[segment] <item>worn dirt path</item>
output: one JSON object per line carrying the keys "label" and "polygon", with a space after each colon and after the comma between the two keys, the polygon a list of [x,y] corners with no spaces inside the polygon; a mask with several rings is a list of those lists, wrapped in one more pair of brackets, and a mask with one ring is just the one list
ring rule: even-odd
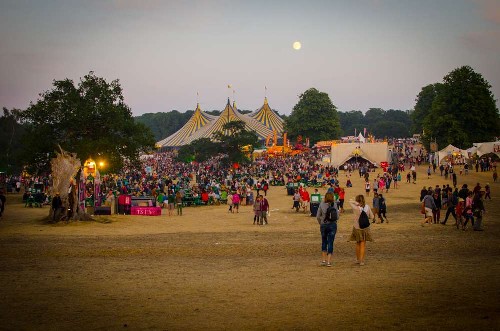
{"label": "worn dirt path", "polygon": [[[364,268],[354,264],[354,244],[346,241],[351,231],[352,213],[349,209],[341,217],[335,243],[334,264],[332,268],[320,267],[320,234],[315,218],[291,210],[291,198],[283,187],[271,187],[268,198],[271,206],[270,226],[252,226],[252,207],[242,207],[239,214],[228,214],[226,206],[184,208],[184,216],[139,217],[125,216],[106,217],[104,222],[84,222],[53,225],[44,224],[39,220],[48,213],[47,207],[40,209],[23,208],[20,195],[9,195],[5,215],[0,221],[0,330],[345,330],[372,329],[449,330],[500,330],[500,183],[492,183],[491,173],[474,173],[459,178],[459,184],[491,183],[493,200],[486,201],[485,232],[457,231],[452,224],[421,227],[418,198],[422,186],[450,183],[438,175],[428,180],[421,166],[417,185],[402,182],[401,187],[386,194],[390,224],[373,224],[372,231],[376,242],[368,243],[367,262]],[[364,191],[359,176],[353,175],[354,188],[348,188],[346,200]]]}

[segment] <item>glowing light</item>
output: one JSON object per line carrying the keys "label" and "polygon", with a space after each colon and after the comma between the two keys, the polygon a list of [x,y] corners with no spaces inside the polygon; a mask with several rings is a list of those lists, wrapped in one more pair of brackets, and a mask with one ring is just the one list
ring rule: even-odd
{"label": "glowing light", "polygon": [[293,49],[298,50],[302,49],[301,48],[301,43],[299,41],[295,41],[292,46],[293,46]]}

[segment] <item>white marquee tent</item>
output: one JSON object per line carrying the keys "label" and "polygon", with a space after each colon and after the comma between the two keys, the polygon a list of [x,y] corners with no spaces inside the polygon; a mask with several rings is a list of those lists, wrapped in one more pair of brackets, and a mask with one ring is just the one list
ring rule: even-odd
{"label": "white marquee tent", "polygon": [[467,151],[471,151],[471,154],[478,153],[476,154],[480,157],[485,154],[494,153],[498,156],[500,157],[500,141],[495,141],[497,142],[492,142],[474,143],[472,148],[471,148]]}
{"label": "white marquee tent", "polygon": [[331,165],[338,168],[352,158],[359,158],[368,161],[379,168],[381,162],[389,162],[390,160],[388,144],[387,142],[380,142],[378,143],[345,143],[333,144],[331,148]]}
{"label": "white marquee tent", "polygon": [[450,144],[446,147],[439,151],[438,152],[438,157],[439,163],[441,163],[445,162],[447,157],[452,155],[456,156],[460,156],[466,159],[468,159],[468,152],[467,150],[463,150]]}

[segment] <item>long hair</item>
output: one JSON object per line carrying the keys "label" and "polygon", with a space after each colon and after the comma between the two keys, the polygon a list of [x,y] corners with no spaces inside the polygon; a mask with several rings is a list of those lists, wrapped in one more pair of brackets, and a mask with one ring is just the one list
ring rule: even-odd
{"label": "long hair", "polygon": [[359,203],[361,207],[364,207],[365,205],[365,199],[363,195],[357,195],[355,199],[355,201]]}
{"label": "long hair", "polygon": [[333,203],[334,201],[334,197],[333,193],[326,193],[325,196],[325,202],[328,203]]}

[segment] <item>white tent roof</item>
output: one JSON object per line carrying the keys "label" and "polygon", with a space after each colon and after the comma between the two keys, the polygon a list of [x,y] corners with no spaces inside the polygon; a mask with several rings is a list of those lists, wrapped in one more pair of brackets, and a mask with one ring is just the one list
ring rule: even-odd
{"label": "white tent roof", "polygon": [[331,152],[331,164],[337,168],[353,157],[357,156],[370,162],[377,166],[380,166],[380,162],[389,162],[389,150],[387,142],[381,142],[379,143],[365,143],[361,144],[357,143],[341,143],[332,145]]}
{"label": "white tent roof", "polygon": [[496,153],[500,158],[500,141],[495,141],[497,142],[492,142],[474,143],[472,148],[476,148],[477,149],[473,152],[476,152],[478,156],[481,156],[485,154],[492,153]]}
{"label": "white tent roof", "polygon": [[358,138],[359,142],[365,143],[366,141],[365,137],[360,133],[359,132]]}
{"label": "white tent roof", "polygon": [[439,161],[440,163],[443,162],[446,157],[454,153],[460,153],[464,158],[469,159],[467,150],[463,150],[450,144],[446,147],[439,151],[438,152]]}

